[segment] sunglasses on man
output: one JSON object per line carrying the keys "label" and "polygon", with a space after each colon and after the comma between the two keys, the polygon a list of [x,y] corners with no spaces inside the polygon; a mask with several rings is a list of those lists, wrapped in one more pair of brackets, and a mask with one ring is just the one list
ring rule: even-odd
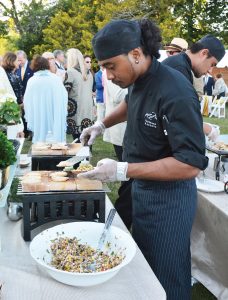
{"label": "sunglasses on man", "polygon": [[171,55],[171,56],[181,52],[182,51],[170,51],[172,50],[168,51],[170,50],[166,51],[167,54]]}

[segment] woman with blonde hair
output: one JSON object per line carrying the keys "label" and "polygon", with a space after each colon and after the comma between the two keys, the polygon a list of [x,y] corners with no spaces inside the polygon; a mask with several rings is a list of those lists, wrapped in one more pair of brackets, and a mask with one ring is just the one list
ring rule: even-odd
{"label": "woman with blonde hair", "polygon": [[93,108],[92,89],[91,92],[91,98],[88,91],[87,82],[88,78],[86,70],[84,63],[84,59],[82,54],[79,50],[75,48],[71,48],[66,52],[67,60],[67,68],[66,79],[64,84],[68,92],[68,106],[67,133],[72,134],[74,139],[80,136],[80,134],[85,125],[91,125],[92,118],[93,114]]}

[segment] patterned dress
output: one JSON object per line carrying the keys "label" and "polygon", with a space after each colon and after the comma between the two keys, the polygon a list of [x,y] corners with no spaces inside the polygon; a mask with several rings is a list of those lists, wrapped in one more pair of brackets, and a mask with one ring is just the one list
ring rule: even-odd
{"label": "patterned dress", "polygon": [[76,116],[77,110],[77,103],[79,99],[80,91],[82,83],[82,76],[80,70],[73,68],[71,68],[67,70],[66,74],[66,78],[64,82],[65,88],[67,89],[68,95],[68,105],[67,126],[67,133],[70,134],[74,135],[79,132],[79,128],[77,122]]}
{"label": "patterned dress", "polygon": [[17,99],[17,103],[20,104],[24,103],[23,102],[23,87],[22,82],[19,76],[13,71],[6,71],[6,73],[7,75],[14,92]]}

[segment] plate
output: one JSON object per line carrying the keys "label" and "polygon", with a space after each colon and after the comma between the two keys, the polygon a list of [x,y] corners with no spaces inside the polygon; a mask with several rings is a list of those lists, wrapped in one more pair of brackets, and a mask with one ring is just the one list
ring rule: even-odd
{"label": "plate", "polygon": [[19,164],[20,168],[25,168],[29,166],[30,162],[29,160],[20,160]]}
{"label": "plate", "polygon": [[200,191],[211,193],[216,193],[225,191],[224,190],[224,183],[219,181],[206,178],[204,179],[199,180],[197,177],[196,180],[197,189]]}

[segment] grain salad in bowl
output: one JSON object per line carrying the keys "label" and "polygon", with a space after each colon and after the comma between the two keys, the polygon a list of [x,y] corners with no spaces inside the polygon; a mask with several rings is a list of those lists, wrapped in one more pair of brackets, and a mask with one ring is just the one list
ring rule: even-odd
{"label": "grain salad in bowl", "polygon": [[[64,237],[66,238],[60,237],[52,241],[51,248],[52,258],[51,263],[56,269],[65,271],[81,273],[88,273],[105,271],[115,267],[119,265],[123,260],[125,256],[124,251],[114,252],[115,251],[109,252],[110,244],[106,242],[105,251],[99,251],[92,247],[86,244],[82,244],[76,237],[72,238]],[[95,265],[94,269],[89,266]]]}
{"label": "grain salad in bowl", "polygon": [[[114,226],[111,226],[109,234],[104,244],[103,248],[97,251],[98,241],[102,232],[104,227],[104,223],[88,222],[72,222],[55,226],[40,233],[33,239],[30,245],[30,253],[34,260],[54,279],[63,283],[74,286],[91,286],[100,284],[110,279],[114,276],[133,259],[136,251],[136,245],[130,234]],[[95,263],[96,268],[91,270],[90,266]]]}

